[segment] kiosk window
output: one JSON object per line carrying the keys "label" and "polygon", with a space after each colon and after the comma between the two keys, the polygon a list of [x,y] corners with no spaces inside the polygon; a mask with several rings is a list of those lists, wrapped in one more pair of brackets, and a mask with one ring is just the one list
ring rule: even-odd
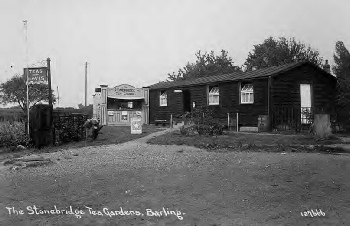
{"label": "kiosk window", "polygon": [[120,100],[116,99],[108,98],[108,105],[107,103],[108,109],[113,110],[119,110],[136,109],[141,109],[142,107],[142,100],[132,100],[134,101],[126,100]]}

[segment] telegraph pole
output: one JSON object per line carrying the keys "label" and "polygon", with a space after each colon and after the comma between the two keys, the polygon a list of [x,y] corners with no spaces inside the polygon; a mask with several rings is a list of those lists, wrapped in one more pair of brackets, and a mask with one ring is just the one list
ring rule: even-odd
{"label": "telegraph pole", "polygon": [[26,67],[27,67],[25,71],[26,73],[26,94],[27,102],[26,100],[27,110],[27,129],[28,137],[30,137],[30,132],[29,117],[30,119],[29,112],[29,85],[28,70],[29,66],[28,65],[28,46],[27,29],[27,20],[24,20],[23,22],[24,24],[25,34],[25,38],[26,56]]}
{"label": "telegraph pole", "polygon": [[59,106],[59,87],[57,85],[57,103],[58,101],[57,106],[58,108]]}
{"label": "telegraph pole", "polygon": [[50,60],[51,62],[50,58],[47,58],[47,71],[48,79],[48,83],[49,95],[48,93],[49,103],[50,107],[52,107],[52,100],[51,85],[51,75]]}
{"label": "telegraph pole", "polygon": [[87,106],[87,68],[88,62],[86,62],[85,65],[85,106]]}

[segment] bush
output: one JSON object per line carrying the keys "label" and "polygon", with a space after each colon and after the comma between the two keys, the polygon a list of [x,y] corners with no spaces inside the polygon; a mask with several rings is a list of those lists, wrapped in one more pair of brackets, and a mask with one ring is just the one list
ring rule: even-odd
{"label": "bush", "polygon": [[[196,125],[195,128],[197,131],[199,135],[211,135],[209,136],[218,135],[222,135],[223,133],[223,126],[219,123],[219,119],[215,117],[213,112],[210,108],[206,107],[203,107],[199,108],[195,108],[191,113],[187,113],[183,116],[184,122],[185,120],[185,125],[188,124],[194,123]],[[180,129],[181,134],[184,135],[188,135],[188,129],[184,127]]]}
{"label": "bush", "polygon": [[184,136],[188,136],[195,135],[196,126],[187,126],[183,125],[185,126],[180,127],[180,134]]}
{"label": "bush", "polygon": [[196,128],[199,135],[211,135],[209,136],[218,135],[222,135],[223,133],[223,126],[217,123],[213,123],[215,124],[203,124],[197,125],[197,127]]}
{"label": "bush", "polygon": [[68,116],[60,116],[54,117],[54,129],[55,127],[56,138],[55,138],[57,143],[66,143],[72,141],[79,141],[85,138],[85,130],[83,126],[85,122],[86,118],[86,116],[77,116],[72,115]]}
{"label": "bush", "polygon": [[5,122],[0,122],[0,147],[9,147],[13,146],[22,145],[27,147],[30,146],[30,140],[26,134],[25,131],[25,123],[21,122],[15,122],[3,121]]}

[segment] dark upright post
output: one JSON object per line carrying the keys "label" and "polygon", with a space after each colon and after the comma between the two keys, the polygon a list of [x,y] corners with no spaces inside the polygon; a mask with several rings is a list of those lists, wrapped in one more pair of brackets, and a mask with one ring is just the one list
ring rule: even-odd
{"label": "dark upright post", "polygon": [[49,134],[51,135],[50,140],[53,145],[55,142],[55,140],[53,132],[53,107],[52,100],[51,83],[51,73],[50,62],[50,58],[47,58],[47,64],[48,82],[48,86],[49,92],[48,96],[49,100],[49,119],[50,125],[49,123],[50,130]]}
{"label": "dark upright post", "polygon": [[51,77],[50,62],[50,58],[47,58],[47,66],[48,80],[49,96],[49,105],[52,106],[52,101],[51,86]]}

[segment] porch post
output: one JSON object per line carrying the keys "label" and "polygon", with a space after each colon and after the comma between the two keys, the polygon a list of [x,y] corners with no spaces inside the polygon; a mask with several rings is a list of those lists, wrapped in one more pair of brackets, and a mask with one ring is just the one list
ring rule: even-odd
{"label": "porch post", "polygon": [[107,99],[108,93],[107,91],[108,85],[100,85],[101,89],[101,103],[99,108],[100,114],[100,119],[101,125],[107,125],[108,116],[107,107]]}
{"label": "porch post", "polygon": [[272,80],[270,75],[268,78],[268,115],[270,119],[270,124],[272,132],[274,127],[273,119],[274,115],[273,117],[272,103],[271,103],[272,101],[271,94]]}

